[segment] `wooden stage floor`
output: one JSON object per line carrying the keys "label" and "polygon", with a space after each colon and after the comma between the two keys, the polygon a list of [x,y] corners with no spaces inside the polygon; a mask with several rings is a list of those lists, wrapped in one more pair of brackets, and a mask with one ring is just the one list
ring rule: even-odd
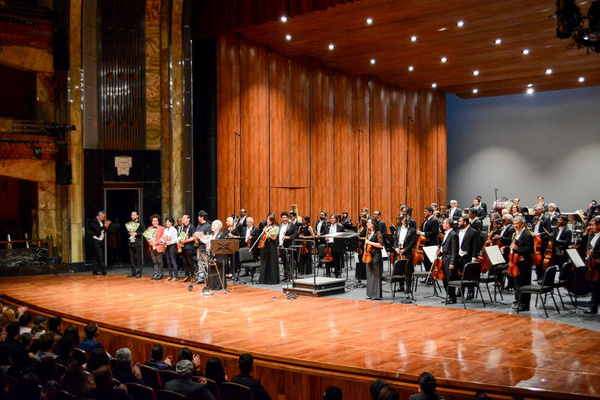
{"label": "wooden stage floor", "polygon": [[46,275],[0,278],[0,293],[26,305],[76,317],[131,334],[146,334],[172,342],[198,346],[232,354],[244,352],[279,363],[382,378],[392,381],[403,380],[414,382],[421,372],[428,371],[437,376],[439,385],[460,386],[474,390],[489,391],[512,387],[531,390],[557,398],[559,393],[579,394],[581,398],[600,397],[600,333],[560,323],[524,316],[481,311],[339,299],[301,297],[292,301],[280,296],[282,292],[255,288],[249,285],[230,285],[229,295],[219,292],[212,296],[204,296],[198,285],[190,293],[182,283],[126,278],[122,275],[95,276],[89,275]]}

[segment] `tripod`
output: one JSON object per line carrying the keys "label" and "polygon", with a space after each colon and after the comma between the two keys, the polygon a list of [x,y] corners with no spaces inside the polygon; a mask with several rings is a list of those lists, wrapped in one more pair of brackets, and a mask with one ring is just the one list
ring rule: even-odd
{"label": "tripod", "polygon": [[290,280],[293,288],[294,286],[294,254],[296,250],[302,247],[301,245],[294,244],[286,248],[282,248],[286,253],[286,269],[285,269],[287,277],[286,284],[286,288],[283,295],[272,296],[272,298],[278,298],[285,295],[288,300],[295,300],[298,296],[294,294],[290,293]]}

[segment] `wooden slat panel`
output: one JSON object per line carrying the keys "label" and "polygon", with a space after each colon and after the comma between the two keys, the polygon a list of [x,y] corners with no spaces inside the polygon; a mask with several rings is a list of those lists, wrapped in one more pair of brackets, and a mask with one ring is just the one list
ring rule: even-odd
{"label": "wooden slat panel", "polygon": [[334,152],[335,156],[334,161],[334,212],[341,214],[344,210],[350,213],[353,208],[356,208],[352,202],[352,190],[354,186],[352,181],[353,171],[353,151],[355,147],[352,122],[352,117],[352,77],[341,71],[335,70],[335,83],[334,94],[335,98],[334,135]]}
{"label": "wooden slat panel", "polygon": [[[291,122],[290,126],[291,132],[291,151],[293,160],[291,186],[297,188],[308,188],[310,184],[311,173],[310,172],[311,155],[310,148],[310,82],[309,59],[305,57],[293,59],[290,68],[291,72],[290,113]],[[308,202],[303,207],[304,213],[309,213],[310,209]]]}
{"label": "wooden slat panel", "polygon": [[437,162],[438,158],[437,149],[437,125],[436,121],[437,117],[435,96],[435,92],[431,90],[422,90],[420,98],[420,112],[419,116],[420,130],[421,135],[420,139],[421,171],[421,181],[420,179],[422,197],[421,202],[422,207],[428,206],[433,202],[437,202]]}
{"label": "wooden slat panel", "polygon": [[270,139],[270,168],[271,172],[270,179],[270,186],[279,187],[289,187],[293,164],[291,157],[290,114],[290,104],[289,100],[290,94],[290,72],[288,59],[274,52],[270,52],[269,57],[269,101],[270,123],[269,129]]}
{"label": "wooden slat panel", "polygon": [[420,124],[419,99],[420,95],[419,91],[411,90],[407,92],[407,105],[406,103],[407,114],[412,120],[407,124],[408,130],[408,182],[407,199],[406,204],[413,209],[413,218],[418,221],[421,221],[422,212],[420,188],[421,186],[421,160],[420,141],[421,139],[419,130]]}
{"label": "wooden slat panel", "polygon": [[391,150],[392,164],[391,179],[392,201],[392,207],[390,219],[395,223],[396,222],[393,217],[399,213],[399,205],[406,203],[407,157],[407,129],[410,122],[407,116],[406,105],[406,92],[396,87],[391,87]]}
{"label": "wooden slat panel", "polygon": [[438,153],[437,163],[438,187],[442,189],[438,194],[438,204],[441,208],[440,209],[443,213],[447,212],[448,201],[447,196],[447,142],[446,119],[446,97],[441,93],[437,93],[437,139]]}
{"label": "wooden slat panel", "polygon": [[354,221],[357,218],[362,207],[371,207],[370,200],[370,160],[369,127],[370,99],[369,76],[359,76],[353,78],[353,113],[355,133],[356,137],[355,157],[356,172],[353,178],[355,181],[355,189],[353,194],[355,197],[355,210],[352,209]]}

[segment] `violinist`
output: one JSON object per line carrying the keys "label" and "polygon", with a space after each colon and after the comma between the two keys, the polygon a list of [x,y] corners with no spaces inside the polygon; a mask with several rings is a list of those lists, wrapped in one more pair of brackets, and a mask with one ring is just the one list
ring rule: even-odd
{"label": "violinist", "polygon": [[[586,233],[583,237],[583,243],[587,244],[586,255],[586,263],[595,262],[595,271],[598,271],[600,260],[600,217],[596,216],[591,221],[586,231]],[[592,278],[589,282],[591,289],[591,294],[590,307],[583,313],[588,314],[598,314],[598,303],[600,296],[600,280],[594,281]]]}
{"label": "violinist", "polygon": [[415,229],[416,232],[417,228],[416,222],[411,216],[412,212],[412,208],[409,207],[405,205],[402,205],[401,208],[401,215],[404,216],[408,216],[409,220],[409,226],[410,226]]}
{"label": "violinist", "polygon": [[459,217],[462,215],[462,211],[458,206],[458,202],[455,200],[451,200],[450,203],[450,208],[448,211],[448,217],[453,219],[454,221],[458,222]]}
{"label": "violinist", "polygon": [[264,241],[264,247],[261,248],[261,264],[259,282],[265,284],[275,284],[279,283],[279,270],[277,246],[278,246],[279,227],[274,213],[270,213],[267,218],[266,223],[262,231],[261,241]]}
{"label": "violinist", "polygon": [[[504,214],[502,217],[502,228],[499,234],[495,234],[492,238],[493,241],[500,241],[500,250],[504,257],[505,261],[509,262],[508,261],[508,256],[510,252],[509,247],[511,245],[513,236],[515,231],[513,224],[513,216],[510,214]],[[510,291],[514,290],[514,278],[510,275],[506,275],[507,282],[506,286],[504,290]],[[498,277],[501,278],[500,273]]]}
{"label": "violinist", "polygon": [[[469,218],[463,216],[459,218],[458,225],[459,229],[458,233],[458,256],[455,261],[455,266],[461,275],[466,264],[472,262],[476,262],[478,254],[481,248],[480,241],[480,233],[476,230],[469,226]],[[467,300],[473,299],[474,295],[472,288],[469,288],[467,296]]]}
{"label": "violinist", "polygon": [[542,256],[542,260],[535,266],[537,279],[538,281],[542,279],[544,272],[542,264],[543,260],[543,256],[545,253],[551,233],[552,229],[550,219],[544,216],[544,210],[543,205],[537,203],[534,209],[534,222],[533,229],[531,233],[534,238],[541,238],[541,246],[540,251]]}
{"label": "violinist", "polygon": [[362,255],[364,251],[364,244],[367,232],[367,219],[362,217],[361,217],[358,224],[357,229],[358,238],[359,242],[357,253],[359,256],[356,265],[355,277],[360,285],[361,280],[366,280],[366,266],[362,259]]}
{"label": "violinist", "polygon": [[486,210],[482,207],[480,202],[481,202],[480,198],[476,197],[473,202],[472,209],[475,209],[475,216],[481,220],[485,218],[486,214]]}
{"label": "violinist", "polygon": [[448,281],[458,279],[458,271],[455,267],[455,263],[458,256],[458,234],[453,229],[454,221],[451,217],[444,220],[443,226],[445,233],[440,247],[438,251],[438,256],[442,256],[444,268],[444,277],[443,281],[444,287],[448,295],[448,300],[443,302],[446,304],[455,304],[457,300],[454,287],[448,289]]}
{"label": "violinist", "polygon": [[341,224],[343,225],[344,229],[349,230],[347,231],[354,230],[353,221],[352,223],[352,218],[350,218],[348,212],[346,211],[345,210],[342,214]]}
{"label": "violinist", "polygon": [[[425,236],[426,240],[425,245],[426,246],[438,245],[438,236],[439,228],[438,221],[434,218],[433,211],[433,207],[425,207],[424,214],[424,220],[421,226],[421,229],[417,231],[417,235]],[[429,271],[431,268],[432,262],[425,256],[423,263],[426,271]]]}
{"label": "violinist", "polygon": [[[344,253],[335,247],[333,237],[329,237],[325,239],[327,244],[331,250],[331,252],[333,259],[335,277],[340,279],[341,275],[341,270],[343,265],[344,259]],[[329,219],[330,221],[327,234],[332,234],[336,233],[345,232],[344,226],[340,223],[341,217],[339,214],[331,214]],[[330,276],[331,273],[330,268],[330,263],[326,263],[326,275]]]}
{"label": "violinist", "polygon": [[298,232],[296,225],[289,220],[289,213],[285,211],[281,213],[281,223],[279,226],[278,240],[279,248],[279,253],[284,269],[284,280],[289,279],[288,274],[293,265],[293,260],[289,258],[287,249],[289,248],[297,236]]}
{"label": "violinist", "polygon": [[[236,213],[231,216],[226,218],[226,227],[224,231],[226,238],[231,239],[242,239],[239,235],[239,231],[236,227],[236,223],[239,218]],[[239,255],[237,252],[228,256],[229,262],[227,263],[226,272],[226,276],[229,280],[233,277],[233,272],[238,272],[240,269],[240,264]],[[234,265],[234,271],[231,271],[229,265]]]}
{"label": "violinist", "polygon": [[[303,249],[305,248],[307,250],[301,250],[299,257],[298,270],[303,274],[312,274],[312,243],[308,242],[305,242],[305,247],[303,243]],[[302,225],[298,231],[298,238],[302,239],[313,240],[315,239],[315,234],[313,229],[310,223],[310,217],[304,215]]]}
{"label": "violinist", "polygon": [[[252,248],[253,255],[255,260],[258,259],[258,252],[261,250],[256,246],[252,247],[260,234],[258,230],[254,225],[254,219],[251,217],[244,217],[244,226],[238,226],[238,233],[241,238],[240,243],[240,247],[245,247]],[[249,276],[249,269],[246,269],[243,276]]]}
{"label": "violinist", "polygon": [[381,234],[387,234],[388,231],[387,226],[385,222],[381,220],[381,215],[380,211],[375,210],[373,213],[373,214],[372,218],[377,220],[379,224]]}
{"label": "violinist", "polygon": [[557,226],[554,232],[552,237],[555,265],[561,266],[568,261],[568,257],[566,251],[571,244],[572,238],[572,232],[567,225],[568,221],[568,217],[565,215],[560,215],[557,220]]}
{"label": "violinist", "polygon": [[553,228],[554,230],[558,223],[558,218],[560,214],[560,213],[555,204],[553,203],[549,203],[548,206],[548,211],[544,215],[546,218],[550,220],[552,229]]}
{"label": "violinist", "polygon": [[[405,275],[406,279],[406,299],[410,298],[412,277],[414,269],[413,262],[413,249],[416,242],[416,230],[409,225],[409,217],[405,216],[401,221],[401,224],[395,232],[393,246],[397,254],[399,259],[407,259],[406,271]],[[401,286],[399,291],[403,291],[403,286]]]}
{"label": "violinist", "polygon": [[366,293],[367,299],[380,300],[382,297],[382,251],[384,244],[383,236],[379,229],[379,221],[371,217],[367,222],[367,226],[368,232],[365,241],[365,251],[370,245],[371,262],[366,265],[367,284]]}
{"label": "violinist", "polygon": [[522,295],[520,307],[518,304],[520,291],[520,287],[531,284],[532,271],[531,262],[531,256],[534,251],[532,235],[525,227],[523,216],[518,216],[513,219],[513,223],[515,230],[514,238],[509,248],[518,255],[518,261],[517,266],[520,274],[515,279],[515,300],[513,303],[513,309],[519,307],[519,311],[529,311],[530,296],[529,292]]}
{"label": "violinist", "polygon": [[246,226],[247,213],[246,209],[242,208],[241,208],[239,212],[239,217],[236,222],[235,227],[240,229],[245,226]]}

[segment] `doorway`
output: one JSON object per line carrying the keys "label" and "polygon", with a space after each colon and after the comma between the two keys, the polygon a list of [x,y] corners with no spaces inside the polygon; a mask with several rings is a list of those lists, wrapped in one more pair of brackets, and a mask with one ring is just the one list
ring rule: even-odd
{"label": "doorway", "polygon": [[137,188],[105,188],[105,209],[107,217],[111,222],[107,232],[105,257],[107,266],[128,266],[130,262],[128,250],[128,233],[124,223],[130,221],[131,211],[137,211],[139,215],[143,215],[141,208],[141,189]]}

